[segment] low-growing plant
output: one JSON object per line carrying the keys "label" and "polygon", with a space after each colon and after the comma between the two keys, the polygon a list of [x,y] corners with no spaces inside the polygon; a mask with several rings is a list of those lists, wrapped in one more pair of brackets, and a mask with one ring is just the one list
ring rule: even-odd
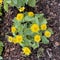
{"label": "low-growing plant", "polygon": [[40,57],[44,57],[44,48],[40,47],[37,51],[37,56],[38,60],[40,60]]}
{"label": "low-growing plant", "polygon": [[1,55],[2,55],[3,48],[4,46],[2,42],[0,40],[0,60],[2,60],[3,59]]}
{"label": "low-growing plant", "polygon": [[2,14],[2,4],[3,0],[0,0],[0,17]]}
{"label": "low-growing plant", "polygon": [[2,4],[3,0],[0,0],[0,6]]}
{"label": "low-growing plant", "polygon": [[[0,0],[0,17],[2,16],[2,2],[4,1]],[[0,22],[2,19],[0,18]]]}
{"label": "low-growing plant", "polygon": [[45,19],[43,14],[35,14],[32,12],[26,12],[24,13],[18,13],[17,15],[13,20],[13,24],[11,28],[11,33],[12,31],[13,36],[8,36],[8,40],[9,42],[13,42],[14,44],[18,44],[16,43],[20,44],[20,45],[22,48],[23,53],[26,55],[30,55],[31,53],[31,48],[35,49],[38,48],[40,43],[47,44],[49,43],[48,37],[49,39],[53,33],[51,29],[51,28],[48,27],[46,17]]}
{"label": "low-growing plant", "polygon": [[[4,8],[7,12],[8,10],[8,5],[17,7],[18,9],[22,6],[28,5],[32,7],[34,7],[36,3],[36,0],[4,0]],[[32,2],[33,2],[33,3],[32,4]]]}
{"label": "low-growing plant", "polygon": [[0,4],[0,16],[2,16],[2,6]]}

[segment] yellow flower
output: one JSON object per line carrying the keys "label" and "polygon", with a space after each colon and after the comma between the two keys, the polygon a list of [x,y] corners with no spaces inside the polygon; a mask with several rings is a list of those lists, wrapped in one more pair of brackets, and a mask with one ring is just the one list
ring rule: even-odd
{"label": "yellow flower", "polygon": [[19,10],[21,12],[23,12],[25,9],[25,7],[20,7]]}
{"label": "yellow flower", "polygon": [[30,17],[34,16],[34,13],[33,12],[28,12],[28,16],[32,16]]}
{"label": "yellow flower", "polygon": [[8,36],[8,41],[11,42],[13,41],[13,37],[12,36]]}
{"label": "yellow flower", "polygon": [[35,35],[34,37],[34,41],[38,43],[41,41],[41,36],[39,35]]}
{"label": "yellow flower", "polygon": [[48,31],[45,31],[44,35],[49,38],[51,35],[52,34]]}
{"label": "yellow flower", "polygon": [[47,25],[46,24],[42,24],[41,26],[41,30],[46,30],[47,29]]}
{"label": "yellow flower", "polygon": [[2,4],[3,0],[0,0],[0,4]]}
{"label": "yellow flower", "polygon": [[27,47],[23,47],[22,50],[25,55],[30,55],[31,54],[31,50]]}
{"label": "yellow flower", "polygon": [[11,32],[14,33],[16,32],[16,29],[13,25],[11,28]]}
{"label": "yellow flower", "polygon": [[16,17],[17,20],[22,20],[24,16],[24,14],[20,13],[18,13]]}
{"label": "yellow flower", "polygon": [[34,32],[38,32],[39,30],[39,25],[37,24],[33,24],[31,27],[31,31]]}
{"label": "yellow flower", "polygon": [[21,43],[23,41],[23,37],[21,35],[17,35],[16,37],[16,41],[17,43]]}
{"label": "yellow flower", "polygon": [[17,41],[15,37],[14,37],[12,42],[15,44],[17,43]]}
{"label": "yellow flower", "polygon": [[20,43],[24,40],[23,39],[21,35],[16,35],[16,37],[14,37],[12,41],[14,44]]}

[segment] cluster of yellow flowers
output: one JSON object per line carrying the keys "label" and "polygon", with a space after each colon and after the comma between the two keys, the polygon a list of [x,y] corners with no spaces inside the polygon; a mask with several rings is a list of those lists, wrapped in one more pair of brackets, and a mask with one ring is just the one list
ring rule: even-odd
{"label": "cluster of yellow flowers", "polygon": [[[34,24],[31,26],[31,31],[33,32],[37,32],[41,30],[45,30],[44,35],[49,38],[51,35],[51,33],[47,30],[45,29],[47,29],[47,25],[46,24],[42,24],[40,29],[39,26],[40,25]],[[41,36],[40,35],[36,35],[35,37],[34,35],[34,41],[39,43],[41,40]],[[16,32],[16,29],[13,25],[11,28],[11,32],[14,33]]]}
{"label": "cluster of yellow flowers", "polygon": [[[20,21],[23,20],[24,16],[24,14],[22,13],[18,13],[16,17],[16,19]],[[34,17],[34,13],[32,12],[28,12],[28,16],[32,17],[33,15]]]}
{"label": "cluster of yellow flowers", "polygon": [[20,35],[16,35],[16,37],[8,36],[8,40],[9,42],[13,42],[14,44],[18,43],[22,43],[23,39],[24,38]]}
{"label": "cluster of yellow flowers", "polygon": [[[11,36],[8,36],[8,40],[9,42],[13,42],[14,44],[18,43],[22,43],[23,39],[24,38],[20,35],[17,35],[15,38]],[[27,47],[23,47],[22,50],[25,55],[30,55],[31,54],[31,50]]]}
{"label": "cluster of yellow flowers", "polygon": [[[39,32],[41,30],[46,32],[44,32],[44,34],[46,37],[50,37],[51,35],[51,34],[49,31],[45,31],[47,29],[47,25],[46,24],[42,24],[39,28],[39,25],[37,24],[32,24],[31,28],[30,28],[32,32]],[[40,38],[38,40],[41,38],[37,37]],[[36,42],[36,39],[35,40]]]}
{"label": "cluster of yellow flowers", "polygon": [[[20,21],[23,20],[24,16],[24,14],[22,13],[18,13],[16,17],[16,19]],[[34,17],[34,13],[32,12],[28,12],[28,16],[32,17],[33,15]],[[21,12],[23,12],[25,9],[25,7],[20,7],[19,10]]]}
{"label": "cluster of yellow flowers", "polygon": [[31,29],[32,32],[38,32],[40,30],[46,30],[47,29],[47,25],[46,24],[42,24],[39,29],[39,25],[37,24],[32,24]]}
{"label": "cluster of yellow flowers", "polygon": [[3,0],[0,0],[0,4],[2,4]]}
{"label": "cluster of yellow flowers", "polygon": [[[47,29],[47,24],[43,24],[39,26],[38,24],[32,24],[30,28],[30,30],[34,33],[39,33],[40,31],[44,31],[44,35],[48,38],[52,35],[51,34]],[[13,42],[14,44],[19,43],[19,44],[23,42],[24,39],[22,35],[16,35],[15,37],[9,36],[8,35],[8,40],[9,42]],[[30,48],[26,47],[23,47],[22,50],[25,55],[30,55],[31,53],[31,52]],[[34,41],[34,42],[39,43],[41,40],[41,36],[38,34],[37,34],[33,37]],[[18,13],[16,17],[16,20],[19,21],[23,20],[24,16],[24,14],[22,13]],[[11,27],[11,32],[14,33],[18,32],[17,31],[16,27],[14,26]],[[33,17],[34,15],[34,13],[32,12],[28,12],[28,16]],[[22,12],[26,9],[23,7],[22,7],[18,9],[20,10],[18,11]]]}
{"label": "cluster of yellow flowers", "polygon": [[[50,37],[51,35],[51,33],[47,30],[45,29],[47,29],[47,25],[46,24],[42,24],[39,29],[39,25],[37,24],[33,24],[31,27],[31,31],[34,32],[38,32],[40,30],[45,30],[44,34],[46,37]],[[14,44],[19,43],[21,43],[23,41],[23,37],[20,35],[16,35],[16,37],[15,38],[10,36],[8,38],[9,42],[13,42]],[[31,54],[31,50],[27,47],[23,47],[22,50],[25,55],[30,55]],[[37,35],[34,36],[34,41],[38,43],[41,41],[41,36],[37,34]],[[11,28],[11,32],[14,33],[16,32],[16,29],[13,25]]]}

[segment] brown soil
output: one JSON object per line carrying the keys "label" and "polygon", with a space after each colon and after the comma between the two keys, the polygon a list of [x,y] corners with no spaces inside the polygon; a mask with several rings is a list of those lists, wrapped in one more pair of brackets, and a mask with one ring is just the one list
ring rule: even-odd
{"label": "brown soil", "polygon": [[[3,18],[2,22],[0,22],[0,35],[1,33],[0,37],[2,41],[3,40],[5,47],[4,45],[3,55],[2,53],[3,59],[4,60],[60,60],[60,0],[38,0],[37,3],[36,7],[34,8],[28,7],[27,5],[26,10],[28,9],[30,12],[30,10],[36,13],[44,13],[44,16],[47,18],[48,22],[48,26],[52,28],[54,32],[54,33],[49,40],[50,40],[50,43],[48,45],[40,44],[40,47],[38,49],[34,50],[32,50],[32,54],[31,55],[27,57],[23,55],[22,54],[21,48],[18,44],[14,45],[13,43],[9,43],[7,40],[6,35],[8,35],[6,34],[11,35],[10,28],[12,24],[12,20],[16,15],[18,12],[18,10],[14,7],[15,8],[9,7],[9,12],[8,13],[4,12],[5,14],[3,16],[4,20]],[[44,51],[42,54],[41,52],[38,54],[43,56],[39,56],[39,59],[37,56],[37,50],[38,52],[41,46],[44,50]]]}

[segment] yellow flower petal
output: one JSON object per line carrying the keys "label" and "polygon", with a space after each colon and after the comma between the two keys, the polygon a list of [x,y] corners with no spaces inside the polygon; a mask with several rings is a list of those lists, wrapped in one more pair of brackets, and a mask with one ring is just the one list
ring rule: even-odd
{"label": "yellow flower petal", "polygon": [[41,36],[39,35],[35,35],[34,37],[34,41],[38,43],[41,41]]}
{"label": "yellow flower petal", "polygon": [[18,19],[19,21],[23,19],[24,15],[25,14],[19,13],[18,13],[16,17],[17,21]]}
{"label": "yellow flower petal", "polygon": [[41,30],[46,30],[47,29],[47,25],[46,24],[42,24],[41,26]]}
{"label": "yellow flower petal", "polygon": [[12,36],[8,36],[8,41],[11,42],[13,41],[13,37]]}
{"label": "yellow flower petal", "polygon": [[3,0],[0,0],[0,4],[2,4]]}
{"label": "yellow flower petal", "polygon": [[11,28],[11,32],[14,33],[16,32],[16,29],[13,25]]}
{"label": "yellow flower petal", "polygon": [[25,9],[25,7],[20,7],[19,10],[21,12],[23,12]]}
{"label": "yellow flower petal", "polygon": [[45,31],[44,35],[49,38],[51,35],[52,34],[48,31]]}
{"label": "yellow flower petal", "polygon": [[31,50],[27,47],[23,47],[22,50],[25,55],[30,55],[31,54]]}
{"label": "yellow flower petal", "polygon": [[32,16],[30,17],[34,16],[34,13],[33,12],[28,12],[28,16]]}
{"label": "yellow flower petal", "polygon": [[34,32],[38,32],[39,30],[39,25],[37,24],[33,24],[31,27],[31,31]]}
{"label": "yellow flower petal", "polygon": [[17,41],[15,37],[13,39],[13,43],[16,44],[17,44]]}
{"label": "yellow flower petal", "polygon": [[17,35],[16,38],[17,43],[21,43],[23,41],[23,37],[21,35]]}

